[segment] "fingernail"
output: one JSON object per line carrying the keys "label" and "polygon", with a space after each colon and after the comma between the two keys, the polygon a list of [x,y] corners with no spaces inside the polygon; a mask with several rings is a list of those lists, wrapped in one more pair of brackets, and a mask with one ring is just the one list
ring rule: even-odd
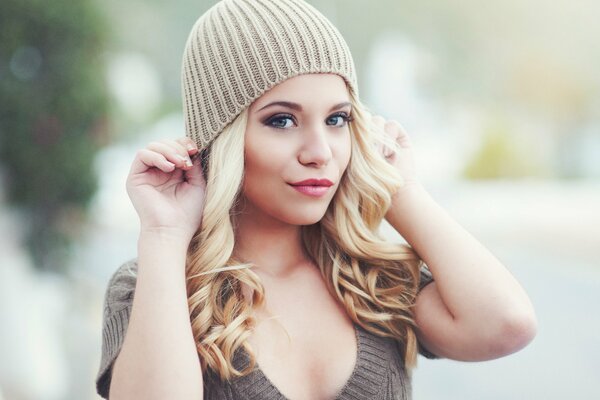
{"label": "fingernail", "polygon": [[193,151],[197,150],[195,146],[191,144],[187,144],[186,147],[188,151]]}
{"label": "fingernail", "polygon": [[183,161],[185,165],[189,167],[193,166],[193,163],[192,163],[190,158],[188,157],[186,157],[179,155],[176,156]]}

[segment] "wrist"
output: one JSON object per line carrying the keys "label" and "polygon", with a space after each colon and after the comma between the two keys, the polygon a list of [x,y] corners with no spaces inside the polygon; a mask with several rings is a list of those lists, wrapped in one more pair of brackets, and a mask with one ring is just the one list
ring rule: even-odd
{"label": "wrist", "polygon": [[412,182],[407,182],[395,192],[392,196],[392,203],[396,203],[400,202],[411,201],[417,197],[427,194],[427,192],[423,185],[419,182],[411,181]]}
{"label": "wrist", "polygon": [[145,227],[141,226],[138,243],[143,242],[149,242],[156,245],[165,244],[181,247],[187,249],[193,236],[191,233],[177,228],[153,227]]}
{"label": "wrist", "polygon": [[182,235],[169,230],[141,230],[137,245],[138,257],[138,262],[143,266],[140,271],[152,271],[161,274],[167,271],[171,271],[185,274],[188,250],[190,242]]}
{"label": "wrist", "polygon": [[389,208],[386,214],[386,219],[392,218],[397,214],[406,215],[405,213],[410,210],[411,207],[416,206],[420,209],[425,203],[426,205],[425,198],[429,196],[429,195],[423,185],[417,182],[412,182],[404,185],[395,192],[392,196],[392,200]]}

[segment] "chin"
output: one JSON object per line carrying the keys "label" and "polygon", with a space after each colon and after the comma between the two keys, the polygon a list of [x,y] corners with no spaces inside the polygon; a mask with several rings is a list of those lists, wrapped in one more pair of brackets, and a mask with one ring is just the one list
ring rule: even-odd
{"label": "chin", "polygon": [[318,212],[314,212],[296,213],[291,215],[285,219],[289,224],[296,225],[312,225],[319,222],[324,216],[326,212],[326,208],[325,210],[319,210]]}

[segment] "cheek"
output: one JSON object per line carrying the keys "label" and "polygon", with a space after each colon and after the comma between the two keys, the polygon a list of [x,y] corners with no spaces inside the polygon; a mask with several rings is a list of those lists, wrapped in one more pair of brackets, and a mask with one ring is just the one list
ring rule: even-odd
{"label": "cheek", "polygon": [[341,171],[344,171],[347,167],[349,163],[351,157],[352,149],[352,145],[350,136],[348,136],[338,143],[338,161]]}
{"label": "cheek", "polygon": [[247,151],[246,155],[243,188],[243,194],[248,202],[246,210],[252,213],[256,212],[260,215],[266,215],[289,224],[300,225],[313,224],[323,217],[327,205],[319,201],[308,201],[304,199],[288,186],[284,178],[290,167],[290,158],[293,154],[283,154],[272,150],[265,155]]}
{"label": "cheek", "polygon": [[269,165],[263,155],[260,151],[247,151],[245,154],[245,162],[244,181],[249,184],[255,185],[260,183],[261,179],[259,179],[261,176],[267,179],[270,174],[269,169],[270,171]]}
{"label": "cheek", "polygon": [[248,198],[257,203],[266,203],[276,190],[281,190],[281,186],[283,182],[282,175],[281,155],[276,152],[269,152],[258,150],[248,149],[245,154],[245,165],[243,191]]}

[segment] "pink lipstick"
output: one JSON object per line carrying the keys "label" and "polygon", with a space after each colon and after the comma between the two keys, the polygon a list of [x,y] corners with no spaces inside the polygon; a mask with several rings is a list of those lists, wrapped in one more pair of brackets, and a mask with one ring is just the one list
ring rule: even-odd
{"label": "pink lipstick", "polygon": [[290,184],[293,188],[302,193],[311,196],[316,197],[320,197],[327,193],[329,189],[334,183],[327,179],[308,179]]}

